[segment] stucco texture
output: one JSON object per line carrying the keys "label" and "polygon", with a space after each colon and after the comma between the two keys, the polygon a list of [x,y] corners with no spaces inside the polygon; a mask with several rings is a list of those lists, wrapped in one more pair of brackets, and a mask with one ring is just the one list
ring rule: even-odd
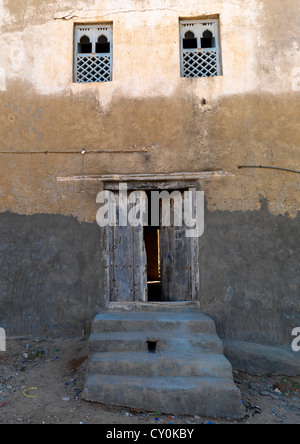
{"label": "stucco texture", "polygon": [[[215,317],[222,337],[285,344],[292,329],[299,321],[299,217],[300,189],[299,174],[274,169],[238,169],[239,165],[273,167],[300,171],[299,140],[299,84],[297,74],[299,65],[299,0],[271,0],[191,2],[128,0],[124,2],[103,0],[69,1],[28,0],[24,2],[0,0],[0,205],[2,233],[2,264],[10,264],[11,272],[2,271],[0,300],[5,311],[9,300],[11,305],[6,315],[11,325],[20,318],[23,305],[18,303],[16,318],[12,314],[14,303],[24,298],[40,307],[34,295],[46,306],[57,291],[56,277],[50,273],[46,261],[30,289],[14,277],[22,268],[20,259],[36,249],[28,237],[31,225],[38,228],[36,234],[43,237],[42,248],[37,257],[48,257],[47,233],[52,236],[57,249],[65,250],[71,245],[70,256],[82,254],[75,233],[93,233],[84,247],[85,261],[101,256],[100,236],[95,227],[97,193],[102,190],[102,183],[88,180],[61,182],[57,178],[111,174],[146,174],[178,172],[223,171],[231,175],[202,179],[198,182],[205,193],[207,209],[207,223],[202,241],[202,293],[199,297],[206,311]],[[206,16],[219,16],[222,63],[222,77],[189,79],[180,77],[179,18],[202,18]],[[113,81],[101,84],[77,84],[73,82],[73,36],[75,23],[110,23],[113,27]],[[100,285],[102,272],[94,261],[91,269],[100,274],[91,286],[88,295],[91,308],[85,318],[89,320],[101,301]],[[74,263],[62,255],[58,261],[75,274],[80,261]],[[68,291],[73,288],[79,300],[82,289],[73,275]],[[58,313],[67,300],[63,297],[55,302],[60,325],[64,315]],[[24,274],[33,273],[36,261],[28,260]],[[39,293],[43,274],[49,274],[45,292]],[[50,221],[49,232],[42,232],[45,220]],[[68,279],[62,268],[59,283]],[[75,321],[71,330],[86,321]],[[12,226],[12,232],[8,235],[6,223]],[[36,323],[32,330],[44,329]],[[17,296],[21,284],[23,293]],[[71,220],[72,231],[67,231]]]}
{"label": "stucco texture", "polygon": [[[46,213],[73,215],[83,221],[95,221],[95,186],[88,183],[74,184],[56,183],[56,177],[121,173],[145,173],[221,170],[235,174],[233,179],[207,181],[202,184],[210,210],[258,210],[261,195],[269,201],[269,210],[274,214],[286,214],[295,218],[299,209],[299,175],[271,171],[237,170],[238,165],[262,165],[299,170],[299,92],[293,90],[293,72],[299,61],[299,22],[297,1],[280,2],[254,1],[246,5],[242,2],[232,3],[228,1],[190,4],[186,0],[175,6],[168,1],[144,2],[128,1],[121,5],[105,1],[67,2],[28,1],[24,4],[2,0],[0,66],[5,76],[5,91],[0,92],[0,115],[1,197],[0,210],[25,214]],[[199,17],[217,14],[220,18],[220,37],[222,53],[222,76],[211,78],[180,78],[179,17]],[[96,23],[105,21],[113,24],[113,82],[99,84],[77,84],[73,82],[73,27],[77,22]],[[81,155],[83,147],[87,154]]]}

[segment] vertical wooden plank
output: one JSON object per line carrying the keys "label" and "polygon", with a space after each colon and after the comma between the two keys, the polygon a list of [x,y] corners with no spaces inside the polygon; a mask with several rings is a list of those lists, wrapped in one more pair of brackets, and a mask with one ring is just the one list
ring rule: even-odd
{"label": "vertical wooden plank", "polygon": [[112,272],[111,287],[111,301],[116,302],[125,302],[133,300],[133,291],[134,293],[133,284],[133,242],[130,227],[119,226],[120,217],[119,198],[119,194],[116,192],[117,208],[117,225],[112,228],[112,243],[110,247],[110,253],[112,260],[111,268]]}
{"label": "vertical wooden plank", "polygon": [[147,265],[146,254],[143,235],[143,226],[134,227],[130,225],[127,218],[127,226],[119,226],[119,220],[120,216],[119,211],[118,193],[116,193],[117,197],[117,226],[111,228],[109,253],[110,257],[110,300],[113,302],[128,302],[141,301],[145,302],[147,298]]}
{"label": "vertical wooden plank", "polygon": [[171,217],[171,227],[161,227],[160,231],[161,253],[162,275],[162,298],[166,301],[191,301],[197,298],[199,283],[198,247],[198,239],[187,237],[186,232],[187,228],[183,219],[181,227],[174,225],[173,208],[172,204]]}
{"label": "vertical wooden plank", "polygon": [[[160,229],[161,260],[162,298],[163,301],[170,301],[175,300],[174,289],[174,275],[175,257],[174,224],[174,213],[173,209],[174,207],[172,199],[170,203],[171,210],[170,227],[162,225]],[[160,223],[162,223],[162,217],[160,217]]]}
{"label": "vertical wooden plank", "polygon": [[168,301],[172,300],[172,290],[171,285],[173,278],[173,267],[174,255],[172,237],[172,233],[173,231],[171,227],[161,227],[160,232],[160,243],[161,265],[161,273],[162,295],[162,301]]}
{"label": "vertical wooden plank", "polygon": [[133,253],[134,265],[133,269],[134,289],[134,300],[138,302],[147,302],[147,260],[145,244],[144,239],[143,226],[133,227],[133,243],[134,249]]}
{"label": "vertical wooden plank", "polygon": [[113,301],[124,302],[134,301],[134,282],[133,277],[134,269],[133,246],[133,231],[132,227],[120,227],[118,226],[113,228],[113,244],[112,248],[113,260],[113,276],[112,285],[113,291],[112,293]]}
{"label": "vertical wooden plank", "polygon": [[112,298],[112,293],[113,289],[112,285],[113,275],[113,260],[111,250],[111,246],[113,243],[113,228],[109,226],[105,226],[104,242],[105,266],[106,266],[104,283],[105,289],[105,299],[106,303],[110,302]]}

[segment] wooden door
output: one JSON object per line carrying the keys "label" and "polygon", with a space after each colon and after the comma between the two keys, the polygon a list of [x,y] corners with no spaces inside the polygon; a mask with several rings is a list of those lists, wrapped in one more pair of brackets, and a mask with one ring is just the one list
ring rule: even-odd
{"label": "wooden door", "polygon": [[199,288],[199,275],[198,252],[198,239],[186,236],[187,230],[183,217],[181,226],[176,226],[174,222],[174,201],[171,201],[171,217],[170,226],[161,225],[160,230],[160,242],[161,264],[162,296],[162,301],[192,301],[197,299]]}
{"label": "wooden door", "polygon": [[109,293],[108,298],[110,302],[122,302],[147,301],[147,264],[145,247],[143,233],[143,226],[131,226],[127,218],[127,226],[119,226],[119,216],[118,193],[116,193],[117,211],[117,220],[116,226],[110,226],[106,227],[106,247],[108,258],[107,269],[108,267],[108,281]]}

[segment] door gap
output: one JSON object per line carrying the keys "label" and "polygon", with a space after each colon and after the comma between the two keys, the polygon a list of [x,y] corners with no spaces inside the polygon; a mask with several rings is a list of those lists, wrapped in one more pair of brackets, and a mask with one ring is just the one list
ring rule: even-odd
{"label": "door gap", "polygon": [[[161,266],[160,241],[160,226],[145,226],[144,229],[144,239],[147,258],[147,278],[148,298],[148,302],[158,302],[162,301],[162,289]],[[148,210],[148,215],[149,225],[151,225],[151,192],[147,192]]]}

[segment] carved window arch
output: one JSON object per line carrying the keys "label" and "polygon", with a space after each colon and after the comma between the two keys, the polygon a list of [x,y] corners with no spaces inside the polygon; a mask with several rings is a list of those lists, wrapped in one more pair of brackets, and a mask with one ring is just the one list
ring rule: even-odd
{"label": "carved window arch", "polygon": [[110,53],[110,43],[105,35],[101,34],[103,35],[100,35],[96,43],[96,53]]}
{"label": "carved window arch", "polygon": [[183,48],[186,49],[194,49],[198,47],[196,35],[191,31],[190,30],[186,32],[183,39]]}
{"label": "carved window arch", "polygon": [[90,38],[87,36],[85,35],[81,37],[79,42],[78,45],[78,53],[83,54],[88,53],[92,53],[92,43],[90,42]]}
{"label": "carved window arch", "polygon": [[215,48],[215,38],[210,30],[207,30],[203,32],[201,39],[201,48]]}

